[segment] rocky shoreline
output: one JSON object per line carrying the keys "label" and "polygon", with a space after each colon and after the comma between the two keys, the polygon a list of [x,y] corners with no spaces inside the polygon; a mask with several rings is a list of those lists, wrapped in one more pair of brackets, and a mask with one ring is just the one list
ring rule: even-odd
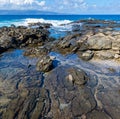
{"label": "rocky shoreline", "polygon": [[[65,36],[61,38],[57,39],[50,37],[50,32],[49,30],[52,24],[38,23],[30,23],[28,27],[22,26],[16,26],[12,25],[9,27],[1,27],[0,30],[0,98],[0,119],[119,119],[120,115],[120,101],[119,103],[120,95],[120,31],[116,29],[119,28],[120,24],[116,22],[111,21],[97,20],[81,20],[66,24],[72,26],[72,30]],[[97,61],[102,62],[107,61],[107,67],[101,65],[96,63]],[[24,51],[21,53],[12,53],[18,49],[22,49]],[[117,66],[110,66],[109,62],[117,63]],[[51,55],[52,52],[55,55]]]}

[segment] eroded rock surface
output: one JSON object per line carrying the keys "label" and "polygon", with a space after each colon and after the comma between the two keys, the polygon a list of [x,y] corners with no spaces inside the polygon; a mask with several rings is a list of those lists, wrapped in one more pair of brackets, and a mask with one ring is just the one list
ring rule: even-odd
{"label": "eroded rock surface", "polygon": [[74,68],[67,67],[61,66],[52,71],[51,73],[47,75],[45,80],[45,84],[44,84],[46,89],[50,91],[49,92],[51,100],[51,109],[47,116],[50,118],[56,119],[60,119],[66,118],[64,119],[71,118],[76,118],[80,117],[84,114],[86,114],[92,110],[96,107],[96,102],[90,88],[89,88],[84,84],[86,84],[88,79],[87,76],[82,70]]}
{"label": "eroded rock surface", "polygon": [[[5,50],[7,50],[11,48],[15,48],[24,47],[30,45],[42,45],[46,42],[50,41],[49,34],[49,32],[46,27],[38,27],[33,28],[22,26],[17,26],[19,27],[13,26],[15,27],[10,26],[12,27],[4,27],[0,28],[0,49],[1,49],[0,53],[1,53]],[[44,24],[42,25],[44,26]]]}

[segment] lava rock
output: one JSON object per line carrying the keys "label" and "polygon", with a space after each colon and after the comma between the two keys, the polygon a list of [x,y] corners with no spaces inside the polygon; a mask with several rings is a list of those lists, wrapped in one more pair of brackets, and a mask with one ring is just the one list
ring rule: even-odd
{"label": "lava rock", "polygon": [[44,72],[48,72],[53,69],[53,60],[49,57],[51,56],[46,56],[44,57],[37,62],[36,66],[36,70],[39,71]]}

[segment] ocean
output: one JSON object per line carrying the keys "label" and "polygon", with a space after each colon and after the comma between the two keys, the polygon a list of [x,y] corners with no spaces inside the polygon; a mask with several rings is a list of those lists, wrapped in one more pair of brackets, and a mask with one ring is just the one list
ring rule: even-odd
{"label": "ocean", "polygon": [[33,21],[34,22],[40,21],[45,22],[51,22],[55,24],[56,23],[57,25],[57,22],[64,23],[77,20],[84,19],[92,19],[107,20],[120,21],[120,15],[0,15],[0,26],[8,26],[12,24],[19,25],[26,25],[28,23]]}

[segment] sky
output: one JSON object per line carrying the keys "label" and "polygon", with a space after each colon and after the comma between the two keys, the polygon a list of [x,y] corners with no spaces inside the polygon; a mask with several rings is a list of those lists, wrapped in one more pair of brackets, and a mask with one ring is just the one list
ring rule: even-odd
{"label": "sky", "polygon": [[120,12],[120,1],[118,0],[0,0],[0,10],[18,10],[35,10],[48,11],[62,13],[79,14],[119,14]]}

